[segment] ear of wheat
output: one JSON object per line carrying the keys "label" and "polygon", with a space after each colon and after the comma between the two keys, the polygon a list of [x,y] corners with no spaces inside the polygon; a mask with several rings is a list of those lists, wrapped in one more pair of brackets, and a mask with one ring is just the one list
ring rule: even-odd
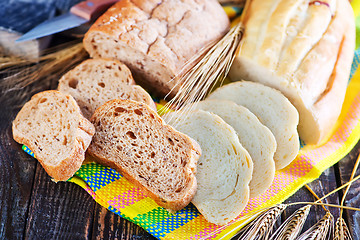
{"label": "ear of wheat", "polygon": [[270,240],[291,240],[296,239],[296,238],[301,231],[310,211],[311,207],[311,205],[307,205],[303,207],[294,212],[275,232],[270,238]]}
{"label": "ear of wheat", "polygon": [[13,60],[7,64],[0,65],[0,76],[3,76],[0,82],[0,88],[2,93],[7,92],[25,87],[38,80],[45,77],[49,77],[60,76],[76,64],[87,57],[87,54],[84,49],[82,43],[67,43],[53,49],[49,49],[45,54],[38,59],[33,61],[10,57],[8,58]]}
{"label": "ear of wheat", "polygon": [[234,239],[241,240],[255,240],[268,239],[268,238],[275,223],[280,216],[282,212],[286,209],[287,205],[283,204],[279,204],[274,206],[270,208],[262,214],[247,226],[244,230],[240,232],[238,237]]}
{"label": "ear of wheat", "polygon": [[344,219],[341,217],[339,217],[336,222],[335,225],[334,238],[332,239],[337,240],[351,240],[353,239],[347,226]]}
{"label": "ear of wheat", "polygon": [[299,240],[323,240],[332,239],[332,235],[333,229],[334,219],[330,211],[326,211],[326,213],[322,219],[321,219],[314,225],[301,235],[298,239]]}

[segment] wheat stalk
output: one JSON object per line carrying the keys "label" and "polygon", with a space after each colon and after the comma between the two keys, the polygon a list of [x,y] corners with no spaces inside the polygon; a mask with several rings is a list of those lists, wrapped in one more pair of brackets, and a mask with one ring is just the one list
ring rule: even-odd
{"label": "wheat stalk", "polygon": [[14,58],[16,60],[0,71],[0,76],[5,76],[0,82],[0,88],[5,92],[7,92],[25,87],[38,80],[47,77],[59,77],[66,71],[75,64],[86,58],[87,54],[84,49],[82,43],[68,43],[49,50],[48,49],[47,53],[35,61],[31,61]]}
{"label": "wheat stalk", "polygon": [[326,213],[322,219],[321,219],[314,225],[301,235],[298,239],[299,240],[323,240],[330,239],[332,236],[334,218],[330,212],[331,211],[326,211]]}
{"label": "wheat stalk", "polygon": [[179,76],[175,76],[179,79],[167,96],[171,95],[178,89],[175,95],[164,107],[164,109],[176,107],[185,117],[193,109],[194,105],[190,105],[190,103],[197,102],[203,99],[212,89],[217,82],[222,82],[227,75],[234,60],[237,54],[238,48],[242,35],[242,28],[240,23],[230,29],[230,31],[208,51],[200,61],[193,67],[189,70],[187,66],[184,68],[187,70],[184,74],[184,70]]}
{"label": "wheat stalk", "polygon": [[235,239],[242,240],[255,240],[268,239],[270,233],[275,223],[283,211],[286,209],[287,205],[285,204],[280,204],[272,207],[263,213],[246,227],[243,231],[239,232],[240,236]]}
{"label": "wheat stalk", "polygon": [[294,212],[276,231],[270,238],[270,240],[292,240],[296,238],[301,231],[310,211],[311,207],[311,205],[307,205],[303,207]]}
{"label": "wheat stalk", "polygon": [[[248,216],[246,215],[242,218],[239,218],[239,220],[245,220],[245,218],[244,217],[246,217],[246,221],[242,224],[236,228],[232,230],[229,234],[231,234],[231,232],[238,231],[243,228],[245,229],[239,231],[239,233],[234,236],[238,235],[240,236],[236,238],[237,240],[248,239],[249,239],[247,234],[246,236],[247,231],[250,231],[250,228],[255,225],[259,226],[261,223],[262,218],[259,216],[264,216],[264,214],[268,211],[272,209],[272,207],[268,208],[266,208],[258,211],[252,215]],[[293,205],[305,205],[303,204],[309,205],[313,205],[326,206],[336,208],[340,208],[352,210],[356,211],[360,211],[360,209],[351,207],[343,206],[332,204],[322,203],[321,201],[340,190],[348,186],[355,181],[356,181],[360,179],[360,175],[346,183],[334,190],[330,192],[324,196],[320,198],[314,193],[315,194],[317,199],[319,199],[315,202],[297,202],[286,204],[280,204],[285,206],[286,207]],[[206,237],[210,237],[212,235],[210,235]],[[269,238],[265,238],[263,239],[267,239]],[[215,234],[216,232],[212,233]],[[274,206],[275,207],[279,205]],[[219,228],[222,229],[224,228]],[[256,239],[258,238],[253,238]]]}
{"label": "wheat stalk", "polygon": [[[276,210],[272,208],[281,206],[285,209],[287,207],[293,205],[307,204],[304,208],[310,208],[310,205],[328,206],[329,207],[359,211],[360,209],[356,208],[332,204],[322,203],[321,201],[340,190],[348,186],[352,183],[360,178],[360,175],[359,175],[331,192],[320,198],[316,194],[309,186],[309,190],[318,200],[314,202],[297,202],[286,204],[282,204],[262,210],[256,214],[256,217],[253,217],[254,220],[245,225],[241,225],[237,230],[243,228],[238,234],[236,234],[234,239],[241,240],[247,240],[251,239],[254,240],[269,239],[268,234],[261,234],[261,232],[270,232],[270,223],[266,224],[267,221],[274,218],[271,218],[277,214],[269,212]],[[310,229],[306,231],[310,239],[330,239],[334,221],[332,215],[330,217],[330,213],[326,208],[326,213],[324,217]],[[289,217],[271,237],[271,239],[294,239],[295,237],[284,236],[286,231],[291,231],[291,227],[286,229],[283,224],[289,223],[286,225],[290,226],[290,222],[294,214]],[[345,238],[335,238],[345,240],[352,238],[344,221],[338,219],[336,228],[335,229],[335,236],[339,236],[339,232],[342,232]],[[303,226],[299,220],[298,224],[302,226],[297,226],[291,225],[297,229],[299,234]],[[308,213],[303,216],[303,223],[305,220]],[[307,239],[303,234],[300,238]],[[296,218],[291,222],[296,224]],[[278,238],[281,234],[284,238]],[[343,230],[341,230],[341,225],[343,226]],[[265,218],[266,214],[269,218]],[[311,232],[315,232],[312,235]],[[240,235],[237,238],[236,235]],[[328,228],[327,230],[323,228]]]}
{"label": "wheat stalk", "polygon": [[[307,189],[317,200],[317,202],[318,200],[321,204],[322,202],[317,194],[311,189],[309,185],[305,184],[305,186]],[[327,211],[327,210],[323,204],[322,206],[325,211]]]}
{"label": "wheat stalk", "polygon": [[360,208],[356,208],[352,207],[343,206],[335,204],[331,204],[315,202],[296,202],[288,204],[288,206],[295,205],[302,205],[307,204],[305,205],[310,205],[325,206],[335,208],[344,209],[356,211],[360,211]]}
{"label": "wheat stalk", "polygon": [[25,65],[30,63],[31,61],[25,59],[19,58],[21,57],[9,56],[1,55],[0,58],[0,70],[14,66]]}

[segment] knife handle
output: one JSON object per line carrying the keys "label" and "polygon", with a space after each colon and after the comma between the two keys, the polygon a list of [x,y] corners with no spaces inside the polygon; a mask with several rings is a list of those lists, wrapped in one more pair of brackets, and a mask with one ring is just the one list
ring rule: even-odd
{"label": "knife handle", "polygon": [[103,13],[112,5],[119,0],[88,0],[79,3],[73,6],[70,10],[70,12],[74,14],[90,21],[95,19],[101,15]]}

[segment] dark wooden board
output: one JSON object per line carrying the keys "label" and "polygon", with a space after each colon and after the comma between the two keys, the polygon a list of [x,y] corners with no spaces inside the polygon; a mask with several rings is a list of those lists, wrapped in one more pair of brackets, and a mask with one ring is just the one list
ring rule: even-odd
{"label": "dark wooden board", "polygon": [[131,222],[122,218],[119,216],[109,211],[105,208],[98,204],[95,209],[93,231],[93,239],[125,239],[123,240],[142,239],[155,240],[156,238],[151,235],[143,229]]}
{"label": "dark wooden board", "polygon": [[21,145],[15,142],[12,137],[11,123],[22,106],[34,93],[50,87],[51,83],[42,81],[37,84],[28,86],[23,89],[6,92],[1,91],[0,98],[0,187],[0,239],[22,239],[24,236],[28,213],[29,201],[32,194],[33,182],[35,174],[36,165],[36,161],[31,157],[21,150]]}
{"label": "dark wooden board", "polygon": [[90,239],[92,232],[93,215],[95,203],[89,194],[76,184],[68,182],[59,182],[55,184],[40,165],[38,164],[31,198],[25,237],[27,239]]}
{"label": "dark wooden board", "polygon": [[15,143],[8,140],[12,138],[11,130],[9,132],[9,127],[3,128],[6,124],[0,124],[0,194],[0,239],[22,239],[24,234],[24,227],[26,223],[29,201],[31,194],[36,163],[32,158],[22,151],[20,147]]}
{"label": "dark wooden board", "polygon": [[[319,178],[312,182],[308,184],[309,186],[320,198],[328,193],[333,190],[337,188],[335,174],[335,167],[332,167],[324,171]],[[304,225],[302,232],[306,231],[318,221],[325,215],[325,210],[320,206],[312,206],[312,207]],[[285,203],[305,202],[313,202],[317,200],[304,186],[295,194],[285,201]],[[305,205],[294,205],[288,207],[284,212],[282,216],[282,221],[284,221],[294,213],[298,209]],[[338,204],[339,202],[337,193],[322,201],[326,203]],[[332,208],[328,208],[336,219],[339,214],[338,209]]]}

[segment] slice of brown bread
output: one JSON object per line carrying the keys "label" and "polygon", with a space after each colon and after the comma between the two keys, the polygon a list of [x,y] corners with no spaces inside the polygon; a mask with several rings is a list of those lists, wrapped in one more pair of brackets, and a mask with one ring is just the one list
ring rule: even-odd
{"label": "slice of brown bread", "polygon": [[145,103],[154,109],[157,109],[150,95],[141,87],[136,85],[130,71],[127,66],[116,60],[100,59],[88,59],[83,62],[72,70],[65,74],[59,81],[58,90],[65,93],[72,95],[78,103],[85,117],[89,119],[98,107],[110,100],[118,98],[121,99],[129,99]]}
{"label": "slice of brown bread", "polygon": [[195,141],[166,124],[151,108],[144,104],[130,100],[124,100],[116,99],[106,103],[97,109],[91,119],[94,124],[96,131],[91,144],[88,150],[90,154],[98,158],[100,163],[113,168],[121,173],[131,182],[145,190],[149,197],[153,198],[160,206],[173,210],[179,210],[186,206],[191,200],[196,192],[197,182],[195,177],[197,161],[201,153],[200,147]]}
{"label": "slice of brown bread", "polygon": [[34,153],[36,157],[49,175],[56,181],[65,181],[72,176],[80,167],[85,157],[85,152],[90,143],[95,131],[94,126],[82,115],[79,107],[74,99],[70,95],[66,95],[58,91],[51,90],[38,93],[31,98],[31,100],[24,105],[13,122],[12,126],[13,136],[14,140],[29,147]]}

